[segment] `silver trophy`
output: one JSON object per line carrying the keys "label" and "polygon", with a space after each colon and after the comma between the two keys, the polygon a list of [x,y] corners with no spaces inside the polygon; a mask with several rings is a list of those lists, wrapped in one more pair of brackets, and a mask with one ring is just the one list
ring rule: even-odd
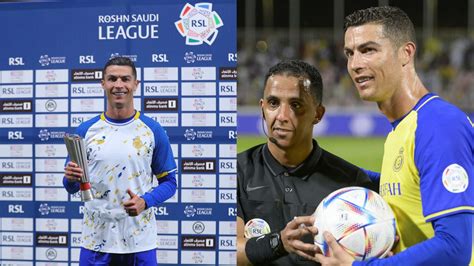
{"label": "silver trophy", "polygon": [[81,179],[80,187],[81,193],[81,197],[82,201],[86,202],[92,200],[93,196],[91,190],[91,186],[89,180],[89,173],[88,169],[86,151],[83,139],[79,135],[73,134],[65,134],[64,139],[71,162],[72,161],[78,164],[83,171],[83,175]]}

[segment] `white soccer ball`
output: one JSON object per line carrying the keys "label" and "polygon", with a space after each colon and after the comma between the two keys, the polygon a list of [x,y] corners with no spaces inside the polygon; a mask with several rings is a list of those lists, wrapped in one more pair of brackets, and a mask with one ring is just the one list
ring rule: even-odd
{"label": "white soccer ball", "polygon": [[393,246],[396,234],[395,219],[392,210],[379,194],[366,188],[358,187],[347,187],[335,191],[322,200],[314,213],[315,219],[314,226],[318,228],[318,233],[315,237],[314,242],[321,250],[324,255],[328,254],[329,248],[323,237],[323,232],[327,231],[331,233],[342,247],[357,260],[366,260],[375,257],[381,258],[386,256]]}

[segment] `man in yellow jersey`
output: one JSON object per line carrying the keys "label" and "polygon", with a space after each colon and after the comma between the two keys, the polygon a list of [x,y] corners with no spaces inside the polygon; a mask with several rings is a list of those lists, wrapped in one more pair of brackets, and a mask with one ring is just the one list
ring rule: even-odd
{"label": "man in yellow jersey", "polygon": [[416,50],[414,26],[404,11],[393,7],[375,7],[357,11],[345,18],[345,27],[344,52],[347,58],[347,69],[360,95],[363,100],[376,102],[380,110],[392,124],[392,130],[386,139],[381,173],[369,173],[372,180],[380,179],[380,193],[392,208],[396,216],[397,230],[400,240],[394,250],[395,255],[388,258],[357,262],[340,246],[331,234],[324,234],[332,253],[327,257],[317,253],[315,259],[324,265],[473,265],[472,245],[473,241],[474,185],[473,155],[474,151],[474,134],[473,123],[461,110],[427,90],[419,78],[415,70],[415,54]]}

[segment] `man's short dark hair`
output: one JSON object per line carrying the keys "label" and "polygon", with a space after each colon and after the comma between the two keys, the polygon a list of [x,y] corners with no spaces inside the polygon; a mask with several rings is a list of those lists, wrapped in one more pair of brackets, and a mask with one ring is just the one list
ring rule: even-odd
{"label": "man's short dark hair", "polygon": [[366,24],[378,24],[383,25],[385,37],[389,38],[398,49],[403,43],[410,42],[416,43],[416,38],[414,26],[407,14],[402,10],[400,8],[388,6],[381,6],[379,7],[371,7],[366,9],[358,10],[345,17],[344,26],[344,32],[346,32],[349,27],[360,26]]}
{"label": "man's short dark hair", "polygon": [[270,76],[275,75],[286,75],[298,78],[301,78],[300,89],[304,86],[304,80],[305,78],[309,79],[310,83],[310,90],[309,92],[313,99],[316,105],[322,104],[323,84],[321,76],[318,70],[313,66],[303,61],[299,60],[284,60],[271,67],[265,76],[264,89]]}
{"label": "man's short dark hair", "polygon": [[110,59],[108,61],[105,65],[102,71],[102,79],[106,78],[105,77],[106,68],[112,65],[126,66],[130,66],[132,69],[133,75],[136,80],[137,76],[137,73],[135,65],[132,60],[126,57],[117,56]]}

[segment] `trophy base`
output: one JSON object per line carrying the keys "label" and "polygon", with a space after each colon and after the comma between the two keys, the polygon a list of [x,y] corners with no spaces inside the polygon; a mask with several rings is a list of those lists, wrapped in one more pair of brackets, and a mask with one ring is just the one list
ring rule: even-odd
{"label": "trophy base", "polygon": [[90,189],[86,189],[88,190],[81,190],[81,200],[84,202],[90,201],[94,198],[93,197],[92,193]]}

